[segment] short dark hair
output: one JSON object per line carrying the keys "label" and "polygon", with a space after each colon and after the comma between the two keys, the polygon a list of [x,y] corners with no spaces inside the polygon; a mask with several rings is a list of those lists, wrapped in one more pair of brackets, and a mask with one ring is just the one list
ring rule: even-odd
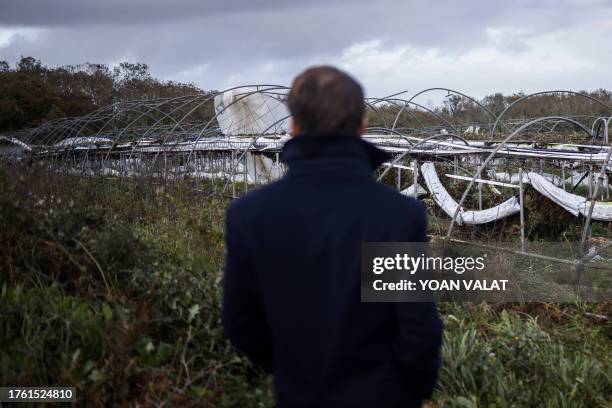
{"label": "short dark hair", "polygon": [[295,78],[287,99],[287,104],[290,112],[300,129],[300,133],[356,133],[363,121],[365,111],[363,90],[359,83],[345,72],[330,66],[318,66],[307,69]]}

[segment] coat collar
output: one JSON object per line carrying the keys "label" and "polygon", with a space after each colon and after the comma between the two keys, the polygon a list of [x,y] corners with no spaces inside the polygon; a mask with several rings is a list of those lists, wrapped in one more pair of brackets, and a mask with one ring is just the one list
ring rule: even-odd
{"label": "coat collar", "polygon": [[356,159],[366,163],[372,171],[390,158],[390,155],[372,144],[355,135],[345,134],[303,134],[293,138],[285,143],[282,153],[282,160],[291,167],[300,162],[311,159],[331,159],[335,158],[350,159]]}

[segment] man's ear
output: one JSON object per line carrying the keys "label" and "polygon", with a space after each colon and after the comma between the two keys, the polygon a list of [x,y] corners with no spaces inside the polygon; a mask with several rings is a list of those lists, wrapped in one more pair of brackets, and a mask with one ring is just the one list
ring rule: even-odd
{"label": "man's ear", "polygon": [[364,117],[360,126],[357,130],[357,136],[360,137],[364,134],[366,128],[367,129],[369,125],[369,123],[367,117]]}

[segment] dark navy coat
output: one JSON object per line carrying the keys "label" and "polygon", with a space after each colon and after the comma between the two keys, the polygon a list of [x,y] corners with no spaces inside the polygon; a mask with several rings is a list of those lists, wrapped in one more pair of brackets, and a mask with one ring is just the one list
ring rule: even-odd
{"label": "dark navy coat", "polygon": [[420,242],[426,240],[426,212],[421,203],[375,181],[371,173],[387,158],[387,154],[355,136],[303,135],[288,141],[281,155],[290,168],[285,177],[232,202],[227,213],[226,228],[226,268],[224,278],[223,325],[231,343],[254,362],[274,374],[278,407],[407,407],[420,406],[422,399],[430,396],[436,382],[442,327],[434,303],[361,303],[360,298],[360,242]]}

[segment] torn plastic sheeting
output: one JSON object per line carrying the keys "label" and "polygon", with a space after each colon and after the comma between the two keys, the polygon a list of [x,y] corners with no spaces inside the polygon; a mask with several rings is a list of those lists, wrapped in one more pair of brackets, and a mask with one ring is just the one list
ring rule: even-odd
{"label": "torn plastic sheeting", "polygon": [[[595,180],[591,177],[585,175],[586,172],[573,172],[572,176],[569,177],[565,180],[567,184],[574,186],[578,183],[582,186],[588,186],[590,179],[594,186],[597,180]],[[608,178],[607,174],[604,174],[602,183],[600,184],[600,188],[605,186],[608,182]],[[598,174],[594,176],[597,178]]]}
{"label": "torn plastic sheeting", "polygon": [[24,149],[28,151],[32,151],[32,147],[26,143],[20,140],[13,137],[0,136],[0,141],[4,140],[15,145],[19,146]]}
{"label": "torn plastic sheeting", "polygon": [[[410,197],[414,197],[414,193],[415,187],[414,189],[414,184],[411,184],[409,187],[399,192],[402,194]],[[419,184],[416,185],[417,196],[425,195],[427,194],[427,190],[426,190]]]}
{"label": "torn plastic sheeting", "polygon": [[249,135],[270,134],[281,134],[289,132],[288,119],[289,113],[284,103],[275,97],[259,92],[254,88],[239,88],[241,89],[230,90],[214,97],[214,106],[221,132],[226,135]]}
{"label": "torn plastic sheeting", "polygon": [[[500,172],[496,172],[491,169],[488,173],[490,178],[497,181],[507,182],[518,185],[519,177],[518,173]],[[575,186],[578,182],[582,186],[589,186],[589,177],[585,176],[585,172],[573,172],[573,175],[565,179],[566,186],[567,185]],[[563,184],[562,178],[557,175],[546,173],[535,173],[541,175],[556,186],[562,186]],[[600,188],[605,188],[605,185],[608,184],[608,179],[607,175],[604,175],[603,181],[600,185]],[[529,183],[530,181],[526,171],[523,174],[523,183]],[[593,180],[593,185],[596,183]]]}
{"label": "torn plastic sheeting", "polygon": [[81,146],[85,146],[99,144],[112,144],[112,140],[107,138],[99,137],[71,137],[63,140],[59,142],[54,145],[56,147],[66,147]]}
{"label": "torn plastic sheeting", "polygon": [[[458,224],[481,224],[490,222],[510,216],[520,211],[520,206],[517,198],[513,197],[498,205],[484,210],[466,211],[461,209],[456,220]],[[452,218],[456,211],[458,204],[452,197],[441,183],[434,166],[433,162],[427,162],[420,166],[426,185],[434,200],[444,212]]]}
{"label": "torn plastic sheeting", "polygon": [[[584,197],[567,192],[562,189],[557,187],[537,173],[529,172],[528,174],[532,186],[541,194],[547,197],[571,213],[575,216],[579,214],[586,216],[590,206],[590,202]],[[596,202],[593,209],[592,219],[603,221],[612,221],[612,202]]]}
{"label": "torn plastic sheeting", "polygon": [[[518,185],[519,181],[519,173],[500,172],[496,172],[492,170],[487,173],[491,179],[503,182],[507,182]],[[541,175],[549,181],[556,185],[562,185],[562,178],[552,174],[544,173]],[[523,183],[529,183],[529,177],[527,176],[527,172],[523,172]]]}
{"label": "torn plastic sheeting", "polygon": [[261,154],[256,155],[248,152],[246,154],[246,162],[248,178],[249,182],[261,181],[270,182],[279,179],[283,174],[282,166],[281,163],[276,162],[269,158]]}

